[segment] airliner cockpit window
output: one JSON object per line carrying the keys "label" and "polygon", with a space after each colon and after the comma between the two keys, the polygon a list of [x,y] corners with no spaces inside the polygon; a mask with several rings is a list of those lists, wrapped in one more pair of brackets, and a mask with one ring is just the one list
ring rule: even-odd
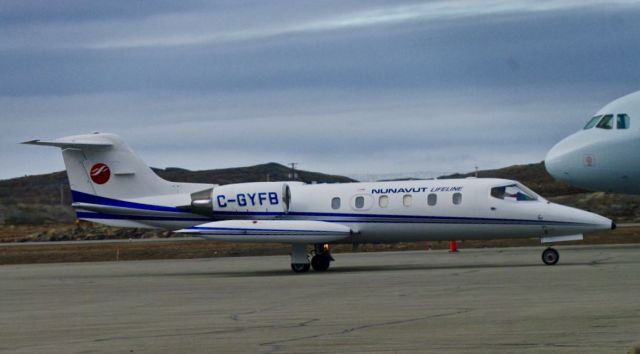
{"label": "airliner cockpit window", "polygon": [[598,115],[591,118],[588,123],[587,123],[583,129],[585,130],[588,129],[593,128],[600,119],[601,119],[602,115]]}
{"label": "airliner cockpit window", "polygon": [[499,187],[495,187],[491,189],[491,196],[499,199],[513,201],[534,201],[538,198],[529,193],[518,186],[514,184],[515,185],[511,185]]}
{"label": "airliner cockpit window", "polygon": [[630,120],[629,116],[626,114],[618,114],[617,117],[617,129],[627,129],[629,128]]}
{"label": "airliner cockpit window", "polygon": [[596,126],[597,128],[606,129],[612,129],[614,124],[613,115],[611,114],[607,114],[600,120]]}

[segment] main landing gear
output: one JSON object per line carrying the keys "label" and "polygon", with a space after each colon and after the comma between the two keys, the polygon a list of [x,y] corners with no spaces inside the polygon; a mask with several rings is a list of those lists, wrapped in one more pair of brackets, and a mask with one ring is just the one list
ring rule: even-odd
{"label": "main landing gear", "polygon": [[555,265],[559,260],[559,255],[558,251],[553,248],[549,247],[543,251],[542,254],[542,261],[547,265]]}
{"label": "main landing gear", "polygon": [[291,268],[294,272],[299,273],[304,273],[309,271],[310,269],[310,265],[309,263],[303,264],[305,263],[291,263]]}
{"label": "main landing gear", "polygon": [[314,247],[314,254],[311,260],[311,264],[312,268],[316,271],[325,271],[329,269],[330,263],[335,260],[331,255],[329,245],[327,244],[316,244]]}
{"label": "main landing gear", "polygon": [[309,256],[306,250],[306,245],[302,244],[295,244],[292,246],[291,261],[291,269],[297,273],[304,273],[309,271],[311,267],[316,271],[321,272],[328,270],[330,266],[330,262],[334,261],[333,256],[332,258],[328,244],[318,244],[314,245],[313,255],[310,262],[309,260]]}

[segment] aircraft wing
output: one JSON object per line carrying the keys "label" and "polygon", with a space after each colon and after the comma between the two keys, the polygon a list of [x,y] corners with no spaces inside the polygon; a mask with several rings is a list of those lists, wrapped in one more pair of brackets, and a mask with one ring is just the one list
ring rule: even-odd
{"label": "aircraft wing", "polygon": [[321,221],[305,220],[225,220],[207,223],[176,231],[178,233],[184,233],[209,239],[227,241],[250,242],[304,243],[326,243],[333,242],[347,238],[353,233],[349,227],[340,224]]}

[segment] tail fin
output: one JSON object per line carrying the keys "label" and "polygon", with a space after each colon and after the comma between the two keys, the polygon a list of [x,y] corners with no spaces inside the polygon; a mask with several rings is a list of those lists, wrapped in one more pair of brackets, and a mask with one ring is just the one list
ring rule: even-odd
{"label": "tail fin", "polygon": [[24,144],[40,145],[60,147],[62,151],[71,189],[73,194],[83,193],[117,199],[128,199],[188,192],[179,190],[182,184],[168,182],[158,176],[115,134],[95,133],[67,137],[51,140],[36,140],[24,142]]}

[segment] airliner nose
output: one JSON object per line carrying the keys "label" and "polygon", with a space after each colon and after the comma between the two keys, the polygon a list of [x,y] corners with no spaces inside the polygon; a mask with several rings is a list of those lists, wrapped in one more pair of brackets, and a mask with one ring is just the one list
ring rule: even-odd
{"label": "airliner nose", "polygon": [[547,154],[544,160],[545,167],[548,173],[556,179],[566,182],[570,182],[569,163],[565,146],[566,144],[564,140],[556,144]]}

